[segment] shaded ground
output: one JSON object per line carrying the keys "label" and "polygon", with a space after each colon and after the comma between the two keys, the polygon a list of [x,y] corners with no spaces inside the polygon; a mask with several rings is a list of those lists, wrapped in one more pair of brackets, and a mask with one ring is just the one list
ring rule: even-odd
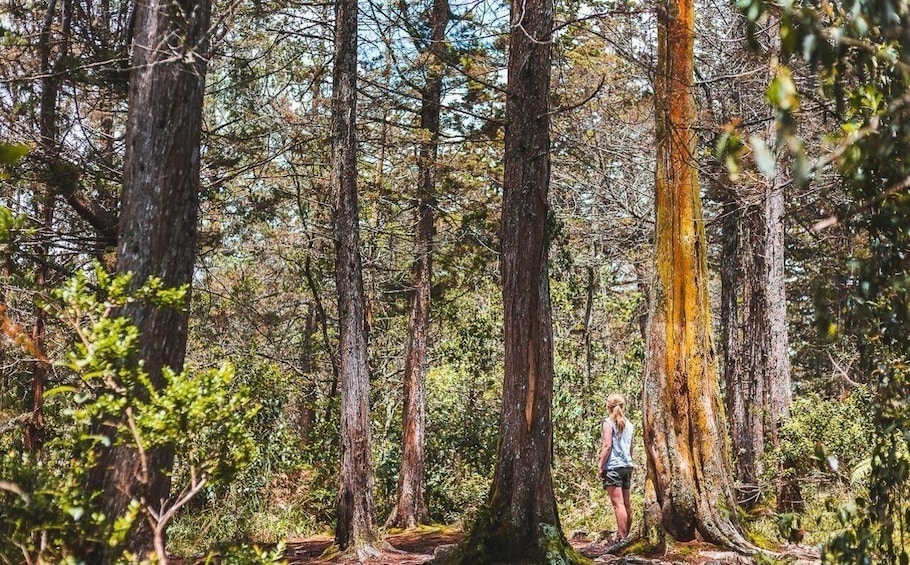
{"label": "shaded ground", "polygon": [[[379,565],[416,565],[425,563],[431,559],[436,548],[442,546],[456,544],[462,540],[464,536],[462,532],[451,530],[429,531],[418,530],[389,535],[384,538],[389,547],[383,548],[381,557],[367,562]],[[320,555],[332,544],[332,538],[328,536],[317,536],[288,542],[285,557],[292,564],[315,564],[338,563],[344,561],[319,559]]]}
{"label": "shaded ground", "polygon": [[[670,565],[685,564],[708,565],[751,565],[755,563],[754,559],[729,552],[716,551],[704,544],[678,544],[673,552],[656,558],[647,558],[633,555],[621,557],[613,554],[620,548],[606,542],[600,543],[576,534],[571,541],[572,546],[597,563],[611,563],[615,565]],[[446,529],[410,531],[389,535],[384,539],[388,545],[379,557],[366,562],[375,565],[417,565],[426,563],[431,560],[437,548],[459,543],[465,535],[461,532]],[[318,558],[333,542],[328,535],[288,541],[285,557],[292,564],[308,564],[317,565],[333,563],[352,563],[354,560],[327,560]],[[817,549],[805,546],[787,546],[783,551],[787,562],[796,565],[812,565],[820,563]]]}

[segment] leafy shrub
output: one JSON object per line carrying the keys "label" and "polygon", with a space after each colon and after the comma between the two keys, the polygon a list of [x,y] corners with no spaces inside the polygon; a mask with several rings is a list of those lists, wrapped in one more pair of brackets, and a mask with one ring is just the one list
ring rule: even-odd
{"label": "leafy shrub", "polygon": [[[141,300],[161,308],[178,308],[184,303],[185,289],[166,289],[154,278],[133,293],[128,292],[130,276],[111,277],[97,266],[94,284],[81,272],[59,289],[53,311],[76,334],[75,344],[58,367],[71,371],[71,383],[45,393],[58,419],[42,454],[35,456],[9,451],[0,460],[0,555],[21,555],[27,562],[59,562],[73,559],[76,544],[84,540],[98,540],[115,548],[128,538],[138,520],[148,521],[162,530],[177,511],[207,485],[226,485],[248,464],[257,447],[246,425],[260,410],[244,386],[237,386],[233,367],[227,364],[215,369],[178,372],[163,370],[164,386],[154,387],[136,354],[139,332],[125,317],[116,315],[125,303]],[[173,447],[180,471],[174,475],[172,497],[161,506],[134,500],[124,516],[105,516],[101,510],[99,493],[89,491],[89,476],[97,464],[96,449],[115,445],[132,447],[142,462],[148,449],[165,445]],[[104,434],[97,433],[97,422],[105,422]],[[263,561],[273,562],[275,555],[263,553]]]}
{"label": "leafy shrub", "polygon": [[[858,390],[841,399],[824,399],[811,393],[796,397],[791,405],[790,416],[782,425],[780,431],[780,447],[774,455],[785,469],[790,469],[802,475],[806,474],[820,463],[824,464],[823,470],[830,467],[837,471],[832,477],[844,478],[869,455],[872,429],[868,408],[869,404],[868,393],[864,390]],[[777,473],[778,465],[766,465],[770,472]]]}

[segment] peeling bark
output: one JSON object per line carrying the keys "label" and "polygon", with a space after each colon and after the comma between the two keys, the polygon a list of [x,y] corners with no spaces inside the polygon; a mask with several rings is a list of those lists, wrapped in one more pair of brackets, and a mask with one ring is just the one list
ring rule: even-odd
{"label": "peeling bark", "polygon": [[656,211],[655,234],[656,256],[648,334],[648,355],[643,394],[644,440],[647,456],[646,500],[644,534],[650,538],[662,539],[665,533],[680,541],[699,539],[748,552],[753,549],[739,531],[735,510],[736,503],[730,479],[724,414],[718,383],[717,363],[711,336],[706,257],[707,253],[696,164],[695,104],[693,94],[694,3],[690,0],[664,0],[658,7],[658,68],[655,79],[656,159],[655,193]]}

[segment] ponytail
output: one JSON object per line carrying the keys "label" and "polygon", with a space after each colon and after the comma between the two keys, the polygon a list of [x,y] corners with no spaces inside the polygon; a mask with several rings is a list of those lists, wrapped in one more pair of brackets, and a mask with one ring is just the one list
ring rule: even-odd
{"label": "ponytail", "polygon": [[626,420],[623,409],[624,403],[624,399],[622,395],[618,394],[611,394],[607,400],[607,409],[609,413],[609,417],[620,434],[623,432],[626,424]]}

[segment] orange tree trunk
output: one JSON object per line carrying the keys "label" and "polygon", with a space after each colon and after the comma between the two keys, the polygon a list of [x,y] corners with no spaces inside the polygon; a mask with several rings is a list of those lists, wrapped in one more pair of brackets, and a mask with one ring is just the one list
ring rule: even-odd
{"label": "orange tree trunk", "polygon": [[653,540],[662,539],[665,532],[681,542],[700,538],[707,541],[744,550],[750,549],[735,523],[735,503],[728,466],[728,450],[715,354],[712,342],[707,283],[706,245],[695,159],[695,109],[692,91],[694,26],[693,0],[663,0],[658,9],[658,69],[655,80],[656,163],[656,264],[648,332],[649,352],[643,392],[644,434],[647,462],[646,499],[644,533]]}
{"label": "orange tree trunk", "polygon": [[561,532],[551,475],[552,449],[552,426],[553,344],[547,269],[547,227],[550,166],[549,112],[551,45],[553,6],[550,0],[529,0],[512,4],[512,29],[509,53],[503,191],[501,261],[504,313],[504,374],[499,446],[490,497],[461,546],[450,561],[461,563],[572,563],[585,561],[571,550]]}

